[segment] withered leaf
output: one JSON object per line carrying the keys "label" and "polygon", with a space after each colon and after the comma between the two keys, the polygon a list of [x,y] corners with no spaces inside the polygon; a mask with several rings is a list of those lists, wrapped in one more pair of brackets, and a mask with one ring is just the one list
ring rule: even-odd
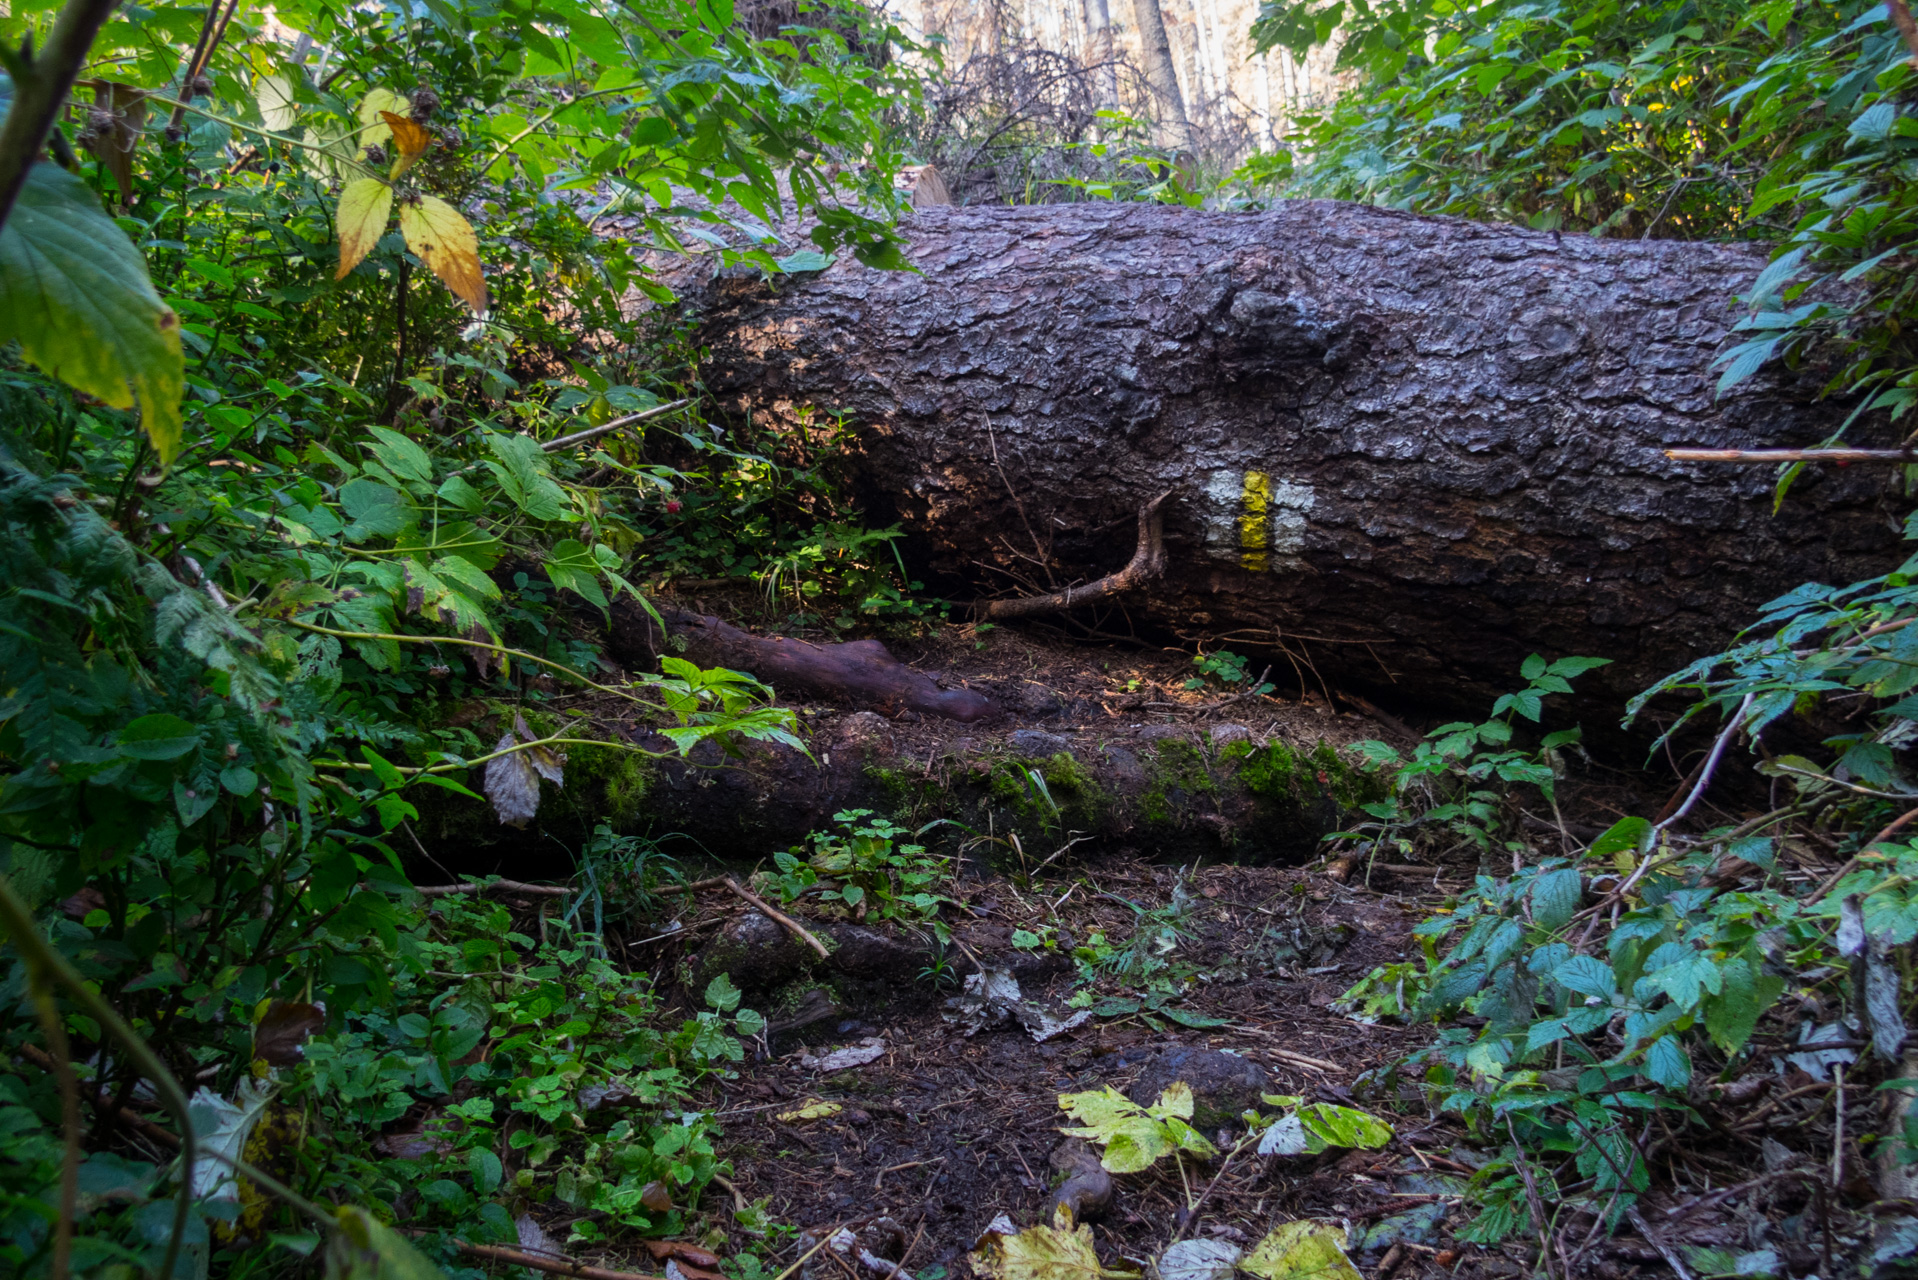
{"label": "withered leaf", "polygon": [[[566,759],[564,751],[542,746],[530,748],[521,754],[529,758],[531,767],[542,777],[558,786],[564,786],[563,767]],[[532,743],[539,737],[529,729],[521,716],[516,715],[514,729],[522,743]]]}
{"label": "withered leaf", "polygon": [[148,114],[147,92],[130,85],[101,80],[82,82],[94,90],[95,100],[86,127],[79,136],[86,149],[103,163],[115,181],[123,203],[131,201],[132,159]]}
{"label": "withered leaf", "polygon": [[311,1035],[324,1027],[326,1019],[325,1011],[315,1004],[289,1001],[274,1001],[254,1028],[253,1058],[274,1067],[297,1065],[304,1058],[303,1043]]}
{"label": "withered leaf", "polygon": [[[514,751],[509,754],[499,755],[487,763],[483,779],[483,791],[493,804],[502,824],[522,828],[536,814],[539,803],[539,777],[524,751]],[[516,745],[515,734],[510,730],[496,744],[495,751],[507,751]]]}

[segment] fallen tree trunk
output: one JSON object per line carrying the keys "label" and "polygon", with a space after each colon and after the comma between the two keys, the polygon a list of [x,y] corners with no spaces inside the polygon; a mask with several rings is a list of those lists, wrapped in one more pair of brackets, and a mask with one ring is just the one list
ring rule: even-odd
{"label": "fallen tree trunk", "polygon": [[1164,491],[1163,574],[1132,573],[1078,622],[1288,655],[1301,680],[1477,704],[1511,685],[1528,652],[1598,654],[1618,662],[1588,681],[1610,704],[1698,654],[1720,648],[1762,602],[1806,580],[1848,581],[1888,570],[1897,533],[1883,505],[1887,468],[1811,466],[1775,517],[1768,470],[1667,459],[1666,448],[1753,449],[1814,445],[1835,430],[1850,406],[1815,399],[1826,370],[1770,371],[1717,398],[1712,362],[1766,253],[1756,246],[1595,240],[1330,202],[1288,202],[1257,216],[1116,204],[924,210],[908,227],[915,274],[869,271],[847,258],[811,281],[677,283],[702,314],[707,384],[730,410],[777,422],[809,406],[847,413],[863,439],[862,483],[878,521],[902,520],[912,552],[957,595],[1038,596],[1112,573],[1135,550],[1135,515]]}

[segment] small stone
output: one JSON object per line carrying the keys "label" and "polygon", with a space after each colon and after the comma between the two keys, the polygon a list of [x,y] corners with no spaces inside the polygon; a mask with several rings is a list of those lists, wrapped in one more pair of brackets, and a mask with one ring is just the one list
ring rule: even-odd
{"label": "small stone", "polygon": [[1251,731],[1247,726],[1236,724],[1222,724],[1212,728],[1209,732],[1209,737],[1212,747],[1219,748],[1238,742],[1250,741]]}
{"label": "small stone", "polygon": [[1174,1046],[1160,1051],[1148,1060],[1128,1096],[1139,1105],[1151,1105],[1169,1085],[1183,1080],[1193,1091],[1195,1108],[1191,1123],[1198,1129],[1207,1130],[1237,1122],[1242,1111],[1259,1107],[1262,1094],[1271,1090],[1271,1079],[1263,1069],[1247,1059],[1217,1051]]}
{"label": "small stone", "polygon": [[1027,759],[1045,759],[1062,752],[1070,754],[1072,743],[1059,735],[1037,730],[1024,729],[1015,731],[1009,735],[1009,744],[1016,753]]}
{"label": "small stone", "polygon": [[756,910],[748,910],[722,929],[694,958],[687,975],[689,988],[699,992],[723,972],[743,991],[764,990],[781,986],[806,973],[816,958],[813,952],[795,939],[783,927]]}

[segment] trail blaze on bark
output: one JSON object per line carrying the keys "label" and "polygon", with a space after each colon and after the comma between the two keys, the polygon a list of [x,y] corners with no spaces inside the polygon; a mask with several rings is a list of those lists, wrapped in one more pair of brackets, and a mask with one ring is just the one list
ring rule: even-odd
{"label": "trail blaze on bark", "polygon": [[[1772,371],[1717,399],[1712,361],[1766,255],[1762,246],[1595,240],[1333,202],[1293,201],[1256,215],[1117,204],[924,210],[909,225],[911,274],[874,272],[846,260],[804,283],[721,280],[683,290],[703,308],[708,384],[734,411],[791,419],[804,404],[845,412],[864,438],[862,484],[880,519],[902,519],[918,556],[954,597],[1007,588],[1026,545],[1025,520],[1051,541],[1061,581],[1110,573],[1131,552],[1136,507],[1165,488],[1166,574],[1123,597],[1131,623],[1252,648],[1284,642],[1330,681],[1480,702],[1508,685],[1528,652],[1593,654],[1619,660],[1585,683],[1614,713],[1621,695],[1723,643],[1767,600],[1808,579],[1846,582],[1891,568],[1898,533],[1880,503],[1885,471],[1813,468],[1774,517],[1769,469],[1670,462],[1664,448],[1802,446],[1827,438],[1851,406],[1815,400],[1825,370]],[[1006,476],[991,461],[988,414]]]}

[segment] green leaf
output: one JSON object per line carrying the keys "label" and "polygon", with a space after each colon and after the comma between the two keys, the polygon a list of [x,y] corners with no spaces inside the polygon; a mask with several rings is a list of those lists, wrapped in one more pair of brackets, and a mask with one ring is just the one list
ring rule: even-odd
{"label": "green leaf", "polygon": [[357,1207],[348,1205],[337,1209],[337,1229],[328,1242],[326,1274],[328,1280],[445,1280],[444,1274],[400,1234]]}
{"label": "green leaf", "polygon": [[498,461],[488,460],[487,465],[509,498],[526,515],[541,522],[557,520],[566,514],[565,493],[551,478],[548,460],[536,441],[524,436],[489,432],[485,442]]}
{"label": "green leaf", "polygon": [[1576,910],[1582,894],[1582,881],[1577,869],[1563,868],[1542,873],[1535,880],[1531,890],[1533,914],[1536,923],[1545,929],[1556,931],[1568,924]]}
{"label": "green leaf", "polygon": [[115,408],[139,407],[142,426],[163,466],[171,463],[181,441],[184,368],[179,321],[153,288],[140,253],[79,179],[48,162],[35,163],[0,234],[0,342],[17,339],[28,361],[79,390]]}
{"label": "green leaf", "polygon": [[710,982],[705,991],[704,996],[706,1003],[724,1013],[730,1013],[739,1006],[743,994],[732,982],[728,974],[722,972]]}
{"label": "green leaf", "polygon": [[1609,858],[1621,852],[1636,853],[1642,849],[1652,830],[1651,821],[1640,817],[1628,817],[1620,820],[1599,837],[1590,848],[1589,855],[1595,858]]}
{"label": "green leaf", "polygon": [[1612,969],[1598,959],[1588,956],[1576,956],[1557,968],[1552,978],[1562,986],[1577,993],[1606,1000],[1617,994],[1617,983]]}
{"label": "green leaf", "polygon": [[137,718],[120,730],[117,741],[120,754],[141,760],[165,760],[177,758],[194,749],[199,744],[199,729],[190,722],[172,714],[153,714]]}
{"label": "green leaf", "polygon": [[1653,1043],[1645,1057],[1645,1073],[1653,1082],[1668,1088],[1682,1088],[1690,1081],[1691,1066],[1688,1058],[1673,1036],[1665,1036]]}
{"label": "green leaf", "polygon": [[1303,1220],[1280,1225],[1267,1235],[1239,1265],[1241,1269],[1264,1280],[1364,1280],[1343,1251],[1344,1229],[1329,1223]]}
{"label": "green leaf", "polygon": [[1298,1114],[1304,1129],[1321,1140],[1325,1145],[1358,1149],[1377,1149],[1391,1141],[1394,1131],[1389,1124],[1361,1110],[1330,1104],[1319,1103],[1302,1108]]}

